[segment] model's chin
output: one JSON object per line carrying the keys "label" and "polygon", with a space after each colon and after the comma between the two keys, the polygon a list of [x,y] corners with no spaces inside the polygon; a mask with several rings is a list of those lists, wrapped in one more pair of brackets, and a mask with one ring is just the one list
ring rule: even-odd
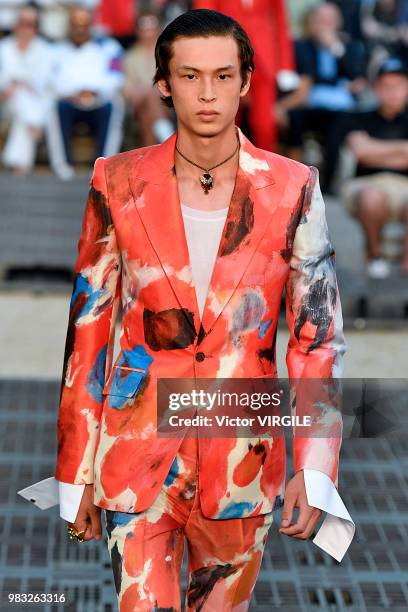
{"label": "model's chin", "polygon": [[205,136],[209,137],[217,135],[224,131],[227,125],[224,119],[217,115],[213,119],[212,121],[205,120],[203,121],[199,116],[198,120],[194,121],[194,125],[193,130],[199,135],[205,137]]}
{"label": "model's chin", "polygon": [[197,126],[195,131],[202,136],[211,136],[216,135],[221,132],[221,126],[217,125],[200,125],[198,126]]}

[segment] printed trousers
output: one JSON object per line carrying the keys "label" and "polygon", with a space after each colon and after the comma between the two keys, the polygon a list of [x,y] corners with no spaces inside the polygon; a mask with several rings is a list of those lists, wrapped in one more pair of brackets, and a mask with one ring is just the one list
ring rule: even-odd
{"label": "printed trousers", "polygon": [[118,600],[119,612],[159,611],[176,612],[181,611],[181,572],[185,541],[188,553],[188,570],[185,601],[185,611],[222,612],[246,612],[248,608],[260,567],[269,529],[273,521],[273,513],[245,518],[215,519],[207,518],[202,514],[199,495],[198,444],[197,437],[185,437],[180,447],[158,497],[147,510],[137,513],[133,513],[105,510],[107,541]]}

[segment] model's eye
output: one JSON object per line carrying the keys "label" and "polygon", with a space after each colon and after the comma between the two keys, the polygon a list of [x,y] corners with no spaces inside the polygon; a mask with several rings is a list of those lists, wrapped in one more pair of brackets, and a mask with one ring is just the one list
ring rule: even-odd
{"label": "model's eye", "polygon": [[188,80],[192,80],[196,77],[195,76],[194,74],[187,74],[183,76],[185,77],[183,78],[186,78]]}
{"label": "model's eye", "polygon": [[230,76],[230,75],[222,73],[219,76],[220,79],[223,80],[227,80]]}

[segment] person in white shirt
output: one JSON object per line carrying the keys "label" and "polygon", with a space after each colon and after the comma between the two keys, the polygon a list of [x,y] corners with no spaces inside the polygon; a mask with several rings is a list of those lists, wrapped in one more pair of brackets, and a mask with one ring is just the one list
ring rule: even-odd
{"label": "person in white shirt", "polygon": [[71,143],[73,126],[79,122],[88,124],[95,137],[95,157],[112,155],[120,151],[124,105],[120,92],[123,82],[122,59],[123,49],[119,43],[110,37],[92,37],[91,32],[93,13],[84,7],[75,7],[70,12],[68,40],[55,44],[53,79],[53,90],[55,101],[47,126],[51,165],[58,176],[63,179],[70,179],[74,173]]}
{"label": "person in white shirt", "polygon": [[20,10],[13,33],[0,41],[0,99],[3,103],[3,109],[4,117],[9,126],[6,142],[2,152],[2,161],[5,166],[11,169],[17,174],[25,174],[31,171],[35,158],[36,146],[43,132],[49,106],[49,89],[51,72],[50,45],[37,34],[38,22],[38,13],[35,7],[27,6]]}

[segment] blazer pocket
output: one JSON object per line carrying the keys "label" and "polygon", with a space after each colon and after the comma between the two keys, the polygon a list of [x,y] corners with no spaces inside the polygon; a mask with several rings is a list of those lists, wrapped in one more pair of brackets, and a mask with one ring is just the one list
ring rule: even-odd
{"label": "blazer pocket", "polygon": [[103,390],[103,394],[114,396],[118,396],[130,398],[134,397],[144,379],[147,375],[147,369],[141,368],[135,368],[126,366],[114,365],[111,373]]}
{"label": "blazer pocket", "polygon": [[149,367],[153,359],[140,344],[129,351],[125,350],[115,362],[103,388],[103,395],[116,396],[127,398],[131,398],[135,396],[141,386],[143,381],[148,377]]}
{"label": "blazer pocket", "polygon": [[267,373],[260,375],[248,377],[253,379],[270,378],[276,378],[277,376],[277,372],[273,372],[271,373]]}

